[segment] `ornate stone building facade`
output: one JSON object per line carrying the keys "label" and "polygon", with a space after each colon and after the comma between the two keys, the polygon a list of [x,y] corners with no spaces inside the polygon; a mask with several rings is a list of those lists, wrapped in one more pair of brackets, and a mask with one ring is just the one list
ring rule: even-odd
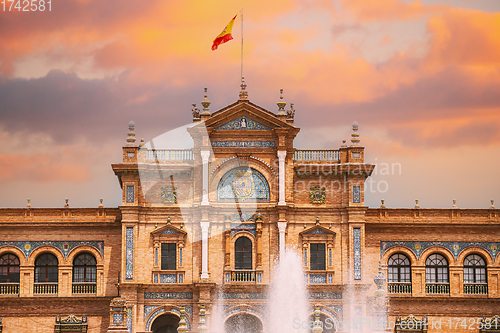
{"label": "ornate stone building facade", "polygon": [[[299,132],[294,123],[295,110],[280,98],[277,114],[249,102],[244,82],[237,102],[211,114],[206,95],[201,112],[193,104],[193,124],[187,130],[193,141],[193,149],[156,148],[154,142],[137,144],[132,122],[121,162],[111,165],[122,189],[122,205],[116,208],[77,208],[45,209],[32,208],[0,210],[0,331],[11,333],[36,332],[206,332],[206,328],[236,331],[239,323],[254,328],[248,332],[268,332],[269,315],[268,300],[275,264],[287,247],[301,254],[312,317],[316,306],[316,317],[335,323],[333,328],[324,327],[324,332],[347,331],[347,320],[360,320],[354,331],[385,330],[366,326],[376,322],[388,325],[385,331],[409,332],[408,323],[421,325],[415,332],[478,332],[492,327],[481,326],[480,319],[500,315],[500,244],[499,211],[492,205],[490,209],[422,209],[417,205],[412,209],[368,208],[364,203],[365,181],[376,167],[366,161],[355,124],[350,143],[333,150],[301,150],[294,147],[294,139]],[[373,279],[383,284],[384,278],[378,275],[379,269],[388,280],[378,292]]]}

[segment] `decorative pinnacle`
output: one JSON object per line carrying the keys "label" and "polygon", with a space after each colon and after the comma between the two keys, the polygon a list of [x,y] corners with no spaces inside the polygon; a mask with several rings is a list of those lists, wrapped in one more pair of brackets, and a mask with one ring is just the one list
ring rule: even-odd
{"label": "decorative pinnacle", "polygon": [[145,142],[144,138],[141,138],[140,145],[138,146],[143,147],[144,147],[145,143]]}
{"label": "decorative pinnacle", "polygon": [[494,200],[491,200],[491,204],[490,209],[495,209],[494,202]]}
{"label": "decorative pinnacle", "polygon": [[65,206],[63,207],[67,207],[65,208],[69,207],[69,200],[67,197],[65,200]]}
{"label": "decorative pinnacle", "polygon": [[452,208],[458,208],[456,204],[456,199],[453,199],[453,204]]}
{"label": "decorative pinnacle", "polygon": [[246,90],[247,84],[246,85],[245,80],[243,76],[241,80],[241,86],[240,84],[241,90],[239,94],[239,100],[248,100],[248,94]]}
{"label": "decorative pinnacle", "polygon": [[316,225],[319,225],[319,216],[317,216],[316,221]]}
{"label": "decorative pinnacle", "polygon": [[101,207],[102,209],[103,205],[103,198],[100,198],[100,202],[99,207]]}
{"label": "decorative pinnacle", "polygon": [[210,114],[209,109],[209,107],[211,103],[207,98],[207,88],[204,88],[204,93],[205,91],[204,97],[204,99],[201,103],[203,107],[203,111],[202,114]]}
{"label": "decorative pinnacle", "polygon": [[342,143],[341,148],[347,148],[346,141],[347,140],[342,140]]}
{"label": "decorative pinnacle", "polygon": [[[30,208],[31,207],[30,200],[28,197],[27,202],[27,206],[25,207]],[[493,205],[493,201],[492,199],[492,203]]]}
{"label": "decorative pinnacle", "polygon": [[171,220],[169,215],[167,219],[167,224],[170,225],[171,224]]}
{"label": "decorative pinnacle", "polygon": [[134,129],[135,129],[135,123],[132,121],[130,121],[128,125],[129,129],[129,131],[127,135],[127,146],[135,146],[135,141],[136,141]]}
{"label": "decorative pinnacle", "polygon": [[383,199],[381,199],[381,208],[385,208],[386,207],[385,204],[385,200]]}
{"label": "decorative pinnacle", "polygon": [[351,135],[351,146],[358,146],[360,141],[359,136],[359,135],[357,132],[359,128],[359,126],[357,122],[354,122],[352,126],[353,133]]}
{"label": "decorative pinnacle", "polygon": [[280,89],[280,99],[277,103],[279,109],[278,111],[278,115],[285,115],[286,117],[286,112],[284,108],[285,108],[286,104],[283,99],[283,89]]}
{"label": "decorative pinnacle", "polygon": [[415,208],[420,208],[418,203],[418,199],[416,199],[415,202]]}

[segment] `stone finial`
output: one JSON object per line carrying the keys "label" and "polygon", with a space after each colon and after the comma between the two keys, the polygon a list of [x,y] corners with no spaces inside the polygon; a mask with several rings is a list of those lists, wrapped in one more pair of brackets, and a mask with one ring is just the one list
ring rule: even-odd
{"label": "stone finial", "polygon": [[134,129],[135,131],[135,123],[132,121],[130,121],[128,125],[129,129],[129,131],[127,135],[127,146],[135,146],[135,140],[136,142],[135,134]]}
{"label": "stone finial", "polygon": [[306,223],[304,223],[303,228],[306,229],[307,227]]}
{"label": "stone finial", "polygon": [[145,143],[144,137],[143,139],[142,137],[140,143],[139,147],[142,147],[140,148],[144,147]]}
{"label": "stone finial", "polygon": [[346,141],[347,140],[342,140],[342,143],[341,148],[347,148]]}
{"label": "stone finial", "polygon": [[195,103],[193,103],[192,106],[192,115],[194,120],[199,119],[200,117],[200,112],[199,108],[197,108]]}
{"label": "stone finial", "polygon": [[290,103],[290,108],[291,109],[287,110],[287,119],[294,119],[295,112],[294,107],[294,103]]}
{"label": "stone finial", "polygon": [[319,225],[319,216],[317,216],[316,221],[316,225]]}
{"label": "stone finial", "polygon": [[99,208],[102,208],[103,206],[103,198],[100,198],[100,201]]}
{"label": "stone finial", "polygon": [[494,200],[491,200],[491,204],[490,209],[495,209],[494,202]]}
{"label": "stone finial", "polygon": [[354,122],[352,126],[352,130],[353,132],[351,135],[351,146],[358,146],[360,141],[359,136],[359,135],[357,132],[359,128],[359,126],[357,122]]}
{"label": "stone finial", "polygon": [[418,203],[418,199],[416,199],[415,202],[415,207],[413,208],[420,208],[419,204]]}
{"label": "stone finial", "polygon": [[170,225],[171,223],[171,219],[169,215],[167,218],[167,224]]}
{"label": "stone finial", "polygon": [[278,111],[278,115],[284,115],[286,116],[285,108],[286,104],[283,99],[283,89],[280,89],[280,99],[277,103],[279,109]]}
{"label": "stone finial", "polygon": [[209,107],[211,103],[207,98],[207,88],[204,88],[204,92],[205,92],[204,96],[204,100],[201,103],[203,107],[203,112],[200,114],[205,115],[210,115],[209,108]]}
{"label": "stone finial", "polygon": [[68,208],[69,208],[69,200],[67,197],[65,200],[65,206],[63,207]]}
{"label": "stone finial", "polygon": [[181,223],[180,225],[180,229],[183,229],[184,226],[182,221]]}
{"label": "stone finial", "polygon": [[28,197],[27,201],[27,205],[26,208],[31,208],[30,200]]}
{"label": "stone finial", "polygon": [[385,200],[383,199],[381,199],[381,206],[379,207],[384,208],[386,208],[385,203],[384,205]]}
{"label": "stone finial", "polygon": [[452,208],[458,208],[456,204],[456,199],[453,199],[453,204]]}
{"label": "stone finial", "polygon": [[241,86],[240,84],[241,89],[239,93],[239,100],[248,100],[248,94],[246,90],[247,84],[246,85],[245,80],[243,76],[241,79]]}

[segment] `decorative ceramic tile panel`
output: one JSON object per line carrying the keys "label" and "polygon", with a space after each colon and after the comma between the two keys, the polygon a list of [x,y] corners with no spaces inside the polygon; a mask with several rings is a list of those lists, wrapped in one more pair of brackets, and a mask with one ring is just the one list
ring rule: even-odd
{"label": "decorative ceramic tile panel", "polygon": [[155,248],[155,266],[159,265],[158,264],[158,248]]}
{"label": "decorative ceramic tile panel", "polygon": [[217,193],[217,200],[220,201],[270,201],[270,192],[268,183],[264,176],[258,171],[254,169],[246,167],[238,167],[227,172],[222,178],[219,183]]}
{"label": "decorative ceramic tile panel", "polygon": [[127,227],[126,230],[126,269],[125,276],[126,280],[132,280],[133,278],[133,246],[134,228],[132,227]]}
{"label": "decorative ceramic tile panel", "polygon": [[179,276],[179,281],[177,282],[181,283],[185,283],[183,281],[184,275],[183,274],[179,274],[178,278]]}
{"label": "decorative ceramic tile panel", "polygon": [[129,203],[134,203],[134,196],[135,198],[134,191],[134,186],[127,186],[126,189],[126,202]]}
{"label": "decorative ceramic tile panel", "polygon": [[310,203],[320,204],[325,203],[326,195],[326,189],[325,187],[315,186],[309,188],[310,192]]}
{"label": "decorative ceramic tile panel", "polygon": [[333,274],[328,274],[328,283],[331,284],[333,283]]}
{"label": "decorative ceramic tile panel", "polygon": [[359,228],[353,228],[353,248],[354,270],[354,280],[361,280],[361,229]]}
{"label": "decorative ceramic tile panel", "polygon": [[153,281],[154,283],[158,283],[158,274],[154,274],[153,277]]}
{"label": "decorative ceramic tile panel", "polygon": [[[322,307],[322,309],[321,310],[326,312],[333,316],[335,316],[339,318],[341,320],[343,320],[343,306],[341,305],[327,305],[326,307]],[[332,314],[331,310],[332,311],[334,312]],[[331,311],[329,311],[330,309]]]}
{"label": "decorative ceramic tile panel", "polygon": [[178,234],[180,233],[175,230],[171,229],[166,229],[164,230],[163,230],[159,233],[162,234]]}
{"label": "decorative ceramic tile panel", "polygon": [[329,267],[330,265],[330,267],[333,266],[332,257],[332,249],[328,249]]}
{"label": "decorative ceramic tile panel", "polygon": [[115,314],[117,313],[113,314],[113,324],[122,324],[123,322],[123,314]]}
{"label": "decorative ceramic tile panel", "polygon": [[[225,219],[233,222],[238,221],[242,222],[251,221],[255,222],[255,214],[249,214],[245,212],[242,211],[242,212],[235,214],[225,214]],[[233,224],[230,225],[233,227]],[[238,225],[240,224],[235,224]]]}
{"label": "decorative ceramic tile panel", "polygon": [[147,299],[193,299],[193,293],[189,292],[145,292],[144,294],[144,298]]}
{"label": "decorative ceramic tile panel", "polygon": [[360,186],[353,186],[353,203],[360,203]]}
{"label": "decorative ceramic tile panel", "polygon": [[227,147],[234,148],[234,147],[239,148],[241,147],[250,148],[256,147],[261,148],[274,148],[275,146],[275,141],[212,141],[212,147],[219,148],[219,147],[223,148]]}
{"label": "decorative ceramic tile panel", "polygon": [[79,246],[85,245],[93,247],[103,255],[104,249],[104,241],[0,241],[0,247],[8,245],[16,247],[24,253],[27,259],[32,252],[36,249],[41,246],[52,246],[60,250],[63,254],[66,259],[68,255],[73,249]]}
{"label": "decorative ceramic tile panel", "polygon": [[326,275],[324,274],[309,274],[309,283],[318,284],[322,284],[326,283]]}
{"label": "decorative ceramic tile panel", "polygon": [[315,229],[307,233],[308,234],[326,234],[328,233],[324,231],[318,228],[319,229]]}
{"label": "decorative ceramic tile panel", "polygon": [[308,254],[307,248],[304,248],[304,265],[306,268],[308,264],[307,257],[308,259],[307,252]]}
{"label": "decorative ceramic tile panel", "polygon": [[239,293],[234,292],[230,293],[218,293],[218,299],[267,299],[268,297],[269,296],[265,293],[244,293],[246,292]]}
{"label": "decorative ceramic tile panel", "polygon": [[161,192],[160,194],[162,203],[175,204],[177,203],[177,187],[169,186],[163,186],[161,187],[160,188]]}
{"label": "decorative ceramic tile panel", "polygon": [[500,246],[500,242],[429,242],[407,241],[381,241],[380,250],[381,248],[381,256],[390,248],[396,246],[402,246],[406,247],[412,251],[419,259],[422,252],[427,249],[433,246],[440,246],[445,248],[451,251],[456,259],[457,259],[460,253],[468,247],[474,246],[483,248],[491,254],[495,259],[499,252]]}
{"label": "decorative ceramic tile panel", "polygon": [[160,274],[160,283],[177,283],[177,274]]}
{"label": "decorative ceramic tile panel", "polygon": [[160,307],[159,305],[144,305],[144,316],[143,320],[145,321],[148,315],[154,310]]}
{"label": "decorative ceramic tile panel", "polygon": [[149,331],[150,331],[151,325],[154,320],[157,317],[161,314],[165,312],[166,312],[165,308],[162,308],[155,310],[149,318],[146,323],[145,328]]}
{"label": "decorative ceramic tile panel", "polygon": [[261,283],[262,281],[262,273],[257,273],[257,283]]}
{"label": "decorative ceramic tile panel", "polygon": [[192,320],[193,316],[193,306],[191,305],[182,305],[180,306],[185,308],[185,311],[187,315],[188,315],[191,320]]}
{"label": "decorative ceramic tile panel", "polygon": [[129,333],[132,333],[132,324],[133,320],[132,315],[132,307],[127,307],[127,327],[129,331]]}
{"label": "decorative ceramic tile panel", "polygon": [[183,248],[179,248],[179,266],[182,267],[183,263]]}
{"label": "decorative ceramic tile panel", "polygon": [[235,119],[223,125],[216,128],[218,130],[222,129],[231,130],[268,130],[272,129],[252,119],[245,116],[241,116],[241,117]]}
{"label": "decorative ceramic tile panel", "polygon": [[318,292],[310,292],[308,296],[308,299],[342,299],[342,294],[340,293],[319,292]]}

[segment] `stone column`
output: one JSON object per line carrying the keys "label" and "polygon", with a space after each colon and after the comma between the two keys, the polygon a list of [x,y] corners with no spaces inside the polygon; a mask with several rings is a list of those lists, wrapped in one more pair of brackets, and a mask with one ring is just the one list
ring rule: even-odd
{"label": "stone column", "polygon": [[285,251],[285,234],[287,223],[288,222],[277,222],[278,227],[279,231],[279,252],[280,258],[281,258]]}
{"label": "stone column", "polygon": [[201,205],[204,206],[208,206],[209,204],[209,196],[208,198],[209,191],[208,193],[209,185],[208,179],[209,173],[209,165],[208,165],[210,154],[210,150],[205,150],[207,151],[201,151],[202,163],[202,200]]}
{"label": "stone column", "polygon": [[200,222],[200,224],[202,232],[202,270],[201,277],[202,281],[204,279],[208,280],[209,279],[208,268],[208,233],[210,225],[210,222],[206,221],[208,222]]}
{"label": "stone column", "polygon": [[278,151],[277,153],[279,160],[279,200],[278,205],[286,205],[285,198],[285,163],[286,151]]}

